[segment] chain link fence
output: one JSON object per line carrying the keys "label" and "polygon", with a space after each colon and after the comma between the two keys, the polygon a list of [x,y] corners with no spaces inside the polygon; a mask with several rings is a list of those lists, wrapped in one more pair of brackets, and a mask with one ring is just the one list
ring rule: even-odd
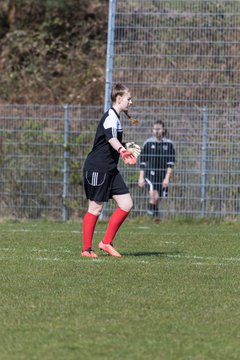
{"label": "chain link fence", "polygon": [[[92,145],[97,124],[103,111],[101,107],[61,106],[10,106],[0,106],[0,133],[1,137],[0,174],[0,216],[15,218],[43,218],[66,219],[82,217],[86,209],[87,205],[83,189],[82,168],[84,160]],[[159,111],[166,124],[169,136],[173,141],[177,155],[177,161],[169,191],[169,196],[161,200],[160,216],[164,218],[183,216],[224,217],[238,217],[240,209],[239,197],[240,193],[240,124],[238,111],[203,108],[166,108],[160,107]],[[119,166],[129,187],[134,200],[133,216],[146,214],[148,199],[148,192],[137,187],[139,166],[129,167],[120,162]],[[143,112],[140,125],[132,126],[127,118],[122,117],[125,133],[125,140],[133,140],[141,145],[151,133],[153,122],[160,117],[148,111],[145,115]],[[113,205],[110,203],[105,210],[107,215]]]}
{"label": "chain link fence", "polygon": [[240,42],[240,2],[235,0],[144,0],[112,0],[110,10],[114,32],[109,32],[109,42],[111,46],[113,57],[108,70],[112,73],[113,82],[120,80],[129,86],[136,99],[135,105],[142,107],[151,108],[156,106],[181,106],[238,107],[240,96],[240,70],[239,66]]}
{"label": "chain link fence", "polygon": [[97,122],[101,114],[101,108],[93,106],[89,107],[79,106],[74,107],[64,106],[29,106],[9,105],[0,107],[0,130],[1,140],[0,151],[0,194],[1,198],[0,207],[0,217],[33,218],[47,217],[58,219],[62,218],[66,219],[75,216],[81,216],[81,212],[87,206],[82,187],[82,164],[91,147]]}

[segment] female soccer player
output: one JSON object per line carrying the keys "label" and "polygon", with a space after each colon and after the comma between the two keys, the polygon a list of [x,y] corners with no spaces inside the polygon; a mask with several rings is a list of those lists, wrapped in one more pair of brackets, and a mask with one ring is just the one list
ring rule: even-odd
{"label": "female soccer player", "polygon": [[119,114],[123,111],[127,111],[132,103],[131,96],[129,89],[121,84],[116,84],[112,89],[111,96],[112,106],[102,117],[98,125],[92,150],[88,155],[85,162],[83,171],[84,173],[84,184],[86,196],[89,202],[88,209],[83,220],[83,242],[82,257],[96,258],[97,256],[92,249],[92,243],[95,226],[99,216],[103,207],[103,203],[112,198],[117,203],[117,208],[110,217],[106,232],[98,247],[112,256],[121,257],[120,253],[116,251],[112,244],[114,238],[119,228],[128,215],[133,205],[133,202],[128,189],[122,177],[117,168],[119,157],[120,155],[124,162],[131,165],[136,164],[139,147],[135,144],[131,143],[129,150],[125,148],[122,142],[122,138],[123,132]]}

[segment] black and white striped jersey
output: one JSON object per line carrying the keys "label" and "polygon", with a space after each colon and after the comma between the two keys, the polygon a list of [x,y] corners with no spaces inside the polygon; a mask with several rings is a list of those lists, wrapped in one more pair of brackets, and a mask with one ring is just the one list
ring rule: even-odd
{"label": "black and white striped jersey", "polygon": [[119,155],[117,151],[113,149],[109,142],[110,138],[117,138],[122,144],[122,137],[123,131],[119,116],[115,110],[112,106],[107,112],[105,112],[100,121],[97,128],[95,137],[93,147],[91,151],[88,155],[85,162],[84,166],[84,170],[91,171],[111,172],[111,171],[116,169],[119,159]]}
{"label": "black and white striped jersey", "polygon": [[145,141],[142,147],[140,158],[140,169],[144,170],[145,174],[145,178],[150,178],[154,181],[158,182],[163,180],[165,176],[168,167],[173,167],[175,163],[175,150],[173,144],[171,140],[166,138],[162,138],[159,142],[154,135]]}

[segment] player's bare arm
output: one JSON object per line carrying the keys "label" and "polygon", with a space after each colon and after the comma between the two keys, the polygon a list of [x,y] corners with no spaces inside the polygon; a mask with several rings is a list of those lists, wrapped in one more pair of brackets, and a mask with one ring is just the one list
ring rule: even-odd
{"label": "player's bare arm", "polygon": [[140,170],[139,173],[138,186],[142,188],[143,186],[144,188],[145,183],[144,174],[144,170]]}
{"label": "player's bare arm", "polygon": [[123,146],[120,141],[116,138],[114,137],[115,138],[111,138],[109,141],[110,144],[117,152],[121,146],[122,148]]}
{"label": "player's bare arm", "polygon": [[164,188],[168,187],[170,179],[170,178],[172,174],[173,169],[169,167],[168,166],[165,177],[163,180],[162,184],[163,188]]}

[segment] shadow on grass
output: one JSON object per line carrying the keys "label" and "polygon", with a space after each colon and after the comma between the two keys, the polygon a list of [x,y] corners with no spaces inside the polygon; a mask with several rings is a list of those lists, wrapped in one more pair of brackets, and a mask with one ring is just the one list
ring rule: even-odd
{"label": "shadow on grass", "polygon": [[137,256],[135,257],[149,256],[164,257],[180,255],[182,253],[178,251],[170,252],[159,252],[155,251],[157,252],[144,252],[128,253],[120,253],[124,256]]}

